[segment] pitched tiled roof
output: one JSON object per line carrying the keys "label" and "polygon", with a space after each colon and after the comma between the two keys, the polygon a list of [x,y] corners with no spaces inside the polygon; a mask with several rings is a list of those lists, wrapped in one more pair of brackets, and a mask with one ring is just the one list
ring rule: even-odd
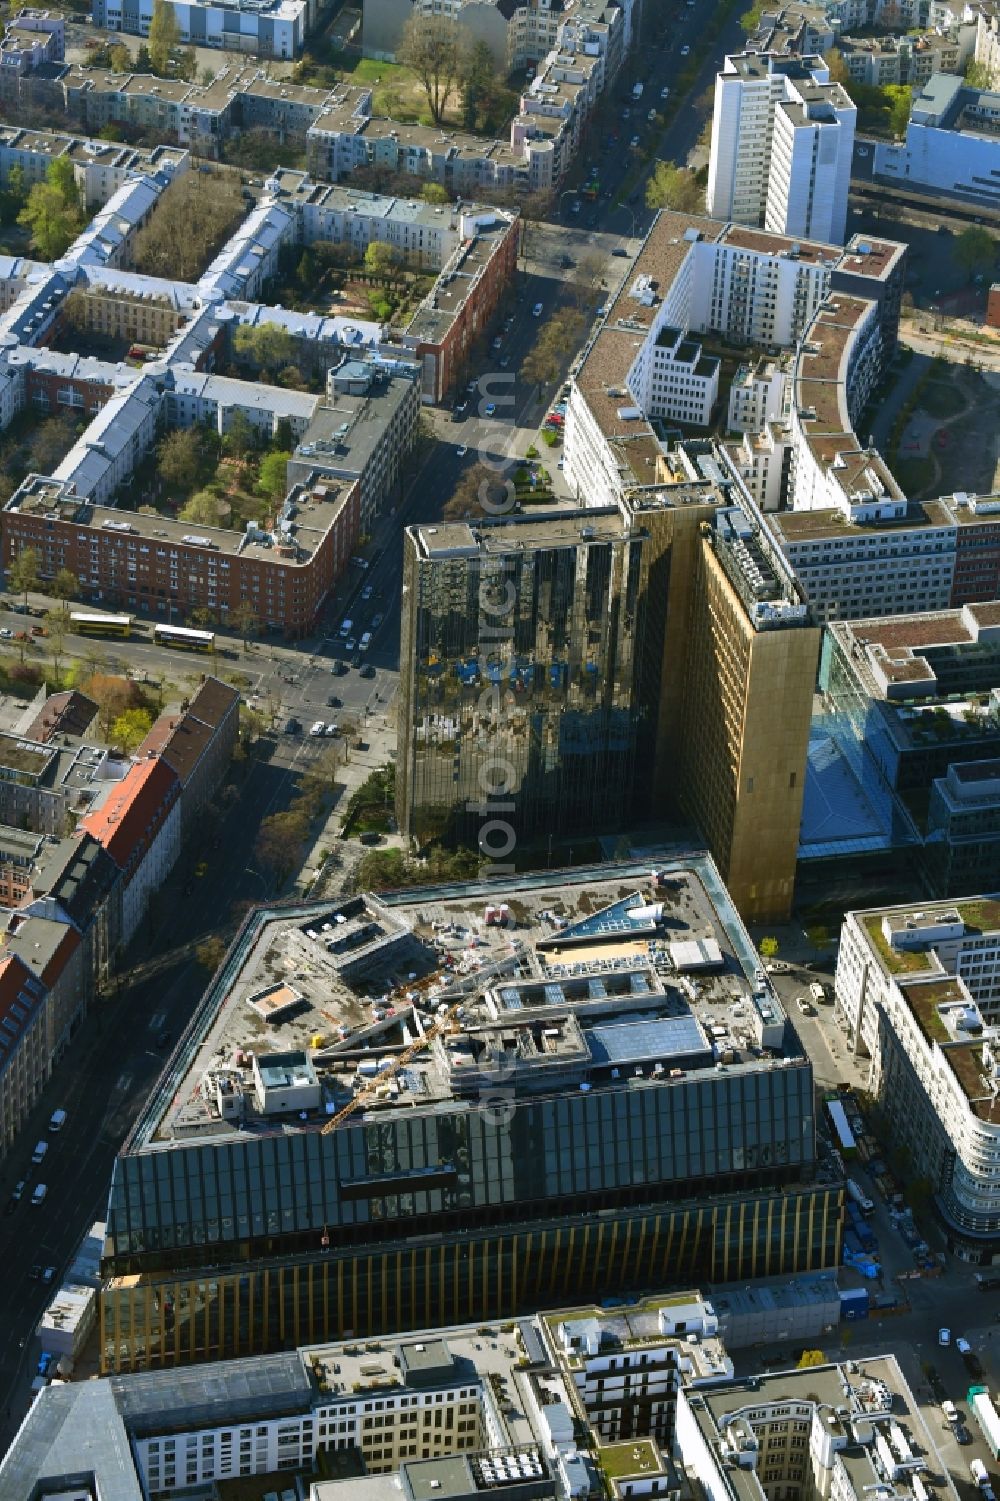
{"label": "pitched tiled roof", "polygon": [[180,786],[176,773],[163,759],[154,757],[137,763],[113,789],[103,804],[83,819],[80,828],[101,843],[121,870],[126,870],[132,867],[150,845],[179,795]]}
{"label": "pitched tiled roof", "polygon": [[25,738],[46,743],[57,733],[82,736],[86,733],[98,711],[98,705],[88,697],[74,689],[50,695],[35,718],[25,732]]}
{"label": "pitched tiled roof", "polygon": [[204,681],[191,701],[186,712],[161,715],[151,729],[137,752],[139,758],[155,755],[162,756],[176,772],[182,785],[186,784],[202,756],[210,745],[219,727],[239,703],[239,693],[217,679],[210,677]]}
{"label": "pitched tiled roof", "polygon": [[220,725],[240,698],[238,691],[214,677],[208,676],[203,682],[189,704],[188,712],[205,723],[215,727]]}
{"label": "pitched tiled roof", "polygon": [[16,954],[0,959],[0,1071],[5,1066],[27,1031],[44,1000],[45,988]]}

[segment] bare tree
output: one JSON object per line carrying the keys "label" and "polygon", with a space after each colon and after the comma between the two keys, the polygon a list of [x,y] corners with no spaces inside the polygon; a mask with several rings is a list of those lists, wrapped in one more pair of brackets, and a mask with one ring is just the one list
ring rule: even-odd
{"label": "bare tree", "polygon": [[422,86],[434,123],[440,124],[449,101],[456,89],[461,69],[461,50],[455,24],[443,17],[419,14],[415,11],[406,23],[396,50],[397,61],[410,70]]}

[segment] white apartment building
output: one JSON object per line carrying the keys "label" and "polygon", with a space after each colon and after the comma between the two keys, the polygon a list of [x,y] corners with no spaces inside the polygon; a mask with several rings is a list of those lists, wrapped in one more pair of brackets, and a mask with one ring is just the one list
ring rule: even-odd
{"label": "white apartment building", "polygon": [[730,464],[739,475],[751,495],[763,511],[775,512],[785,505],[789,494],[792,451],[793,447],[787,425],[768,422],[760,432],[746,431],[738,443],[728,443],[724,445]]}
{"label": "white apartment building", "polygon": [[[316,18],[317,0],[245,0],[241,3],[229,3],[225,0],[166,0],[172,7],[182,43],[269,58],[292,59],[299,55],[307,34]],[[148,37],[154,9],[154,0],[90,0],[93,25],[132,35]]]}
{"label": "white apartment building", "polygon": [[848,194],[857,110],[842,87],[829,81],[829,70],[819,57],[794,58],[775,54],[748,52],[728,57],[716,80],[707,199],[707,211],[714,218],[762,227],[777,233],[842,245],[845,238]]}
{"label": "white apartment building", "polygon": [[[565,471],[572,488],[589,505],[613,504],[629,485],[653,483],[656,457],[662,450],[653,422],[705,426],[718,396],[719,373],[714,360],[703,354],[696,335],[715,334],[765,350],[811,349],[815,331],[832,307],[867,310],[849,359],[842,361],[840,349],[827,356],[829,397],[838,413],[839,372],[843,363],[844,399],[861,404],[881,366],[885,339],[894,336],[893,298],[881,300],[889,282],[898,283],[903,247],[885,242],[845,250],[733,224],[723,226],[704,218],[662,213],[655,221],[633,267],[574,371],[565,426]],[[785,409],[784,376],[768,365],[741,384],[736,407],[747,416]],[[789,458],[773,449],[760,448],[755,488],[774,507],[790,490]],[[867,298],[839,292],[834,305],[830,289],[845,284],[867,291]],[[836,420],[850,434],[841,447],[858,447],[848,419]],[[771,441],[785,444],[784,433]]]}
{"label": "white apartment building", "polygon": [[[663,323],[653,338],[647,339],[630,375],[629,385],[643,411],[651,416],[695,426],[707,426],[718,397],[720,362],[714,357],[704,355],[700,343],[686,337],[683,328]],[[640,298],[647,289],[639,277],[634,285]]]}
{"label": "white apartment building", "polygon": [[909,1175],[929,1179],[953,1250],[965,1259],[990,1261],[1000,1246],[1000,901],[990,897],[848,913],[843,926],[836,975],[836,1018],[853,1053],[870,1060],[869,1087],[877,1097],[893,1137],[909,1152]]}
{"label": "white apartment building", "polygon": [[789,384],[785,371],[779,362],[761,358],[752,364],[743,365],[737,371],[730,386],[727,426],[728,431],[739,433],[760,433],[768,423],[778,422],[787,416]]}

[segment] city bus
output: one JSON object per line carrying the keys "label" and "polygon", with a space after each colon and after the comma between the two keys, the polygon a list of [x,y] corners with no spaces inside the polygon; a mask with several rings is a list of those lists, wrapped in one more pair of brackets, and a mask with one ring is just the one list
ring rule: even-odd
{"label": "city bus", "polygon": [[173,648],[202,652],[211,652],[215,646],[215,636],[214,632],[158,624],[154,627],[153,636],[155,643]]}
{"label": "city bus", "polygon": [[134,616],[78,612],[71,612],[69,618],[70,631],[77,634],[86,635],[130,637],[134,620]]}

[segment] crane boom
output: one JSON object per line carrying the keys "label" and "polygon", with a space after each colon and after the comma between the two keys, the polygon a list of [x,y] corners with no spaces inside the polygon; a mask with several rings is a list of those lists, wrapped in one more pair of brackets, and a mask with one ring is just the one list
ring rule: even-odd
{"label": "crane boom", "polygon": [[322,1134],[327,1134],[335,1130],[351,1115],[371,1098],[386,1081],[391,1079],[417,1055],[430,1045],[438,1035],[449,1029],[452,1021],[462,1003],[458,1002],[448,1008],[447,1012],[441,1016],[418,1038],[393,1059],[391,1063],[358,1091],[347,1104],[322,1127]]}

